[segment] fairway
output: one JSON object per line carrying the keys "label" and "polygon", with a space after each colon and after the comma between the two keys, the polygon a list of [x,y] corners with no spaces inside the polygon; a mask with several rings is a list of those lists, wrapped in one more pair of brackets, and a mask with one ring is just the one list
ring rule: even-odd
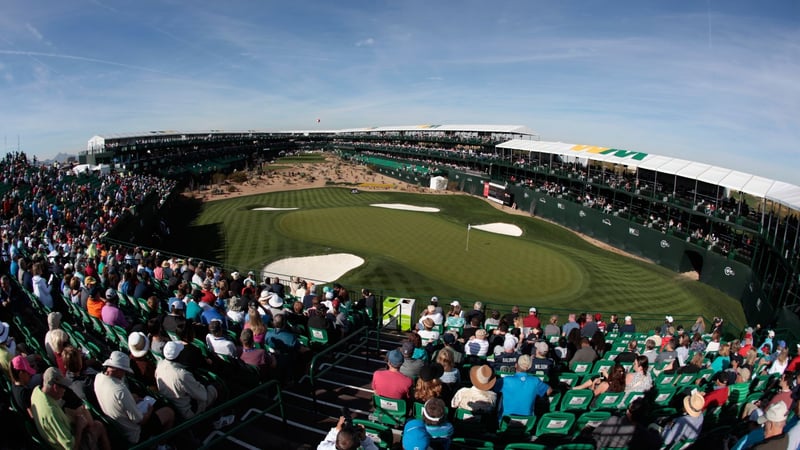
{"label": "fairway", "polygon": [[[320,188],[263,194],[205,203],[196,218],[178,241],[192,243],[194,255],[204,255],[239,270],[260,270],[267,264],[281,258],[342,253],[351,253],[365,259],[365,264],[347,273],[339,282],[353,289],[368,287],[385,294],[422,298],[434,296],[459,298],[467,302],[482,300],[494,303],[628,313],[655,313],[721,315],[740,323],[744,322],[739,302],[712,288],[655,265],[634,260],[593,246],[566,229],[533,218],[503,213],[481,199],[464,195],[432,195],[391,192],[363,192],[355,196],[346,188]],[[523,236],[515,237],[471,229],[467,251],[467,224],[511,223],[523,229]],[[440,212],[418,212],[372,207],[376,203],[399,203],[421,207],[438,208]],[[253,210],[256,208],[298,208],[290,210]]]}

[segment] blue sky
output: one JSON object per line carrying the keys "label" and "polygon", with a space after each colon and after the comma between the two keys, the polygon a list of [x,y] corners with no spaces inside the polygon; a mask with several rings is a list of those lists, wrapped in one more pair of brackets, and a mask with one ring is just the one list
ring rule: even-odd
{"label": "blue sky", "polygon": [[708,162],[800,185],[800,1],[700,1],[375,1],[365,2],[189,1],[1,1],[0,27],[0,130],[7,148],[15,148],[19,135],[23,151],[45,157],[84,149],[92,135],[153,130],[255,129],[278,130],[428,124],[516,124],[529,126],[547,140],[616,147]]}

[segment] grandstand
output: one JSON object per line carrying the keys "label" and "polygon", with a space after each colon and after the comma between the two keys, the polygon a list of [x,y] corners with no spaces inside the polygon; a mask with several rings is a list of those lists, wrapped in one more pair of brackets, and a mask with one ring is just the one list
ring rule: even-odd
{"label": "grandstand", "polygon": [[448,188],[486,197],[487,186],[505,185],[504,200],[518,209],[568,227],[679,272],[695,271],[702,281],[740,300],[750,323],[774,323],[791,329],[800,324],[796,316],[800,303],[800,228],[797,221],[800,208],[800,187],[723,167],[629,150],[541,141],[533,131],[521,125],[427,125],[333,130],[266,132],[225,132],[217,130],[197,132],[164,131],[93,137],[80,157],[80,163],[114,163],[119,168],[208,183],[212,172],[240,168],[277,157],[282,152],[302,150],[330,150],[369,166],[383,174],[425,187],[433,176],[446,176]]}
{"label": "grandstand", "polygon": [[[10,155],[2,161],[6,250],[12,260],[38,261],[52,273],[52,305],[46,304],[24,277],[11,279],[28,309],[7,319],[18,342],[52,366],[43,345],[50,312],[60,311],[69,341],[94,361],[104,361],[113,350],[129,352],[128,330],[92,316],[60,282],[79,273],[86,280],[88,266],[102,274],[102,282],[117,292],[120,309],[137,324],[145,323],[189,292],[196,297],[214,294],[203,286],[205,278],[233,283],[239,279],[221,268],[205,273],[197,260],[147,250],[136,245],[157,227],[183,183],[209,181],[214,172],[249,167],[287,153],[305,150],[332,151],[393,177],[426,187],[434,176],[447,177],[447,189],[510,199],[510,206],[585,233],[677,271],[695,270],[702,281],[740,298],[750,323],[777,321],[789,327],[797,304],[797,204],[794,186],[713,167],[629,151],[543,142],[525,127],[462,125],[268,133],[211,131],[202,133],[158,132],[93,138],[80,163],[113,165],[114,172],[71,176],[67,167],[32,167],[23,155]],[[413,401],[393,412],[384,398],[373,402],[372,373],[385,367],[386,354],[414,336],[403,334],[416,318],[400,320],[401,303],[392,306],[377,300],[375,309],[356,307],[361,294],[337,288],[332,296],[350,308],[343,319],[346,327],[320,330],[297,326],[300,343],[311,350],[301,358],[304,370],[288,378],[218,356],[203,338],[188,341],[214,362],[211,368],[194,370],[196,378],[221,388],[224,399],[208,410],[133,448],[151,448],[165,441],[179,448],[315,448],[336,421],[343,405],[383,448],[398,448],[406,417],[425,417]],[[687,360],[696,354],[700,364],[696,373],[672,373],[668,360],[657,363],[651,375],[653,390],[592,398],[570,387],[592,381],[631,345],[640,353],[657,325],[673,337],[661,314],[640,321],[632,333],[605,323],[597,361],[576,365],[558,352],[575,352],[574,335],[567,344],[556,335],[523,336],[517,345],[524,353],[536,338],[548,344],[547,356],[553,359],[553,372],[531,372],[554,390],[536,406],[535,415],[497,417],[495,410],[481,418],[455,407],[449,412],[455,431],[451,449],[594,448],[590,427],[623,415],[635,396],[644,395],[650,422],[679,413],[691,390],[711,388],[713,368],[725,361],[728,344],[760,351],[749,378],[732,383],[723,404],[705,411],[702,434],[667,447],[716,447],[727,436],[740,437],[737,421],[747,402],[774,390],[777,355],[760,347],[763,340],[796,342],[790,332],[779,330],[774,339],[763,330],[711,333],[720,323],[708,327],[684,354]],[[3,408],[11,423],[30,432],[8,440],[8,448],[40,448],[44,441],[22,407],[12,404],[13,413]],[[302,300],[295,280],[262,283],[248,295],[257,300],[261,289],[285,289],[284,302],[269,314],[288,314],[294,300]],[[461,378],[452,388],[471,386],[470,366],[495,363],[495,354],[466,358],[457,365]],[[110,418],[89,398],[85,406],[105,425],[116,449],[129,446]],[[137,374],[127,378],[132,390],[154,395],[161,406],[174,404]],[[126,273],[128,277],[92,266],[95,259]],[[505,332],[506,328],[487,322],[479,326],[490,334]],[[241,322],[233,320],[227,338],[235,342]],[[12,383],[6,377],[0,399],[8,401]],[[443,339],[417,354],[428,356],[441,348]],[[178,275],[175,280],[156,275],[165,266]],[[483,313],[508,306],[484,304]],[[673,317],[689,328],[691,316]],[[504,325],[527,332],[523,322]],[[151,351],[147,358],[164,358],[165,354]],[[464,324],[447,326],[463,333]],[[145,291],[132,287],[153,283]],[[13,263],[3,273],[17,272]],[[495,368],[498,378],[508,373]],[[175,334],[164,339],[186,339]]]}

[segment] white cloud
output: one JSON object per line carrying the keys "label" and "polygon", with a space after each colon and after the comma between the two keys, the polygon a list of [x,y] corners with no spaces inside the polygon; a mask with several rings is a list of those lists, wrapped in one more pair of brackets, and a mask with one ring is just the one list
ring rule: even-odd
{"label": "white cloud", "polygon": [[371,37],[365,39],[357,41],[355,44],[356,47],[373,46],[375,42],[375,39]]}

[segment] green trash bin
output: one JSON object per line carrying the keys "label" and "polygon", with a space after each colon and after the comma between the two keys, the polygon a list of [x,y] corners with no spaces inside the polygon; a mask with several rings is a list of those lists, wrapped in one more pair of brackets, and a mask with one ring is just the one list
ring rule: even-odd
{"label": "green trash bin", "polygon": [[385,297],[383,303],[383,312],[382,323],[385,328],[400,331],[407,331],[412,330],[416,323],[415,299],[392,297]]}

